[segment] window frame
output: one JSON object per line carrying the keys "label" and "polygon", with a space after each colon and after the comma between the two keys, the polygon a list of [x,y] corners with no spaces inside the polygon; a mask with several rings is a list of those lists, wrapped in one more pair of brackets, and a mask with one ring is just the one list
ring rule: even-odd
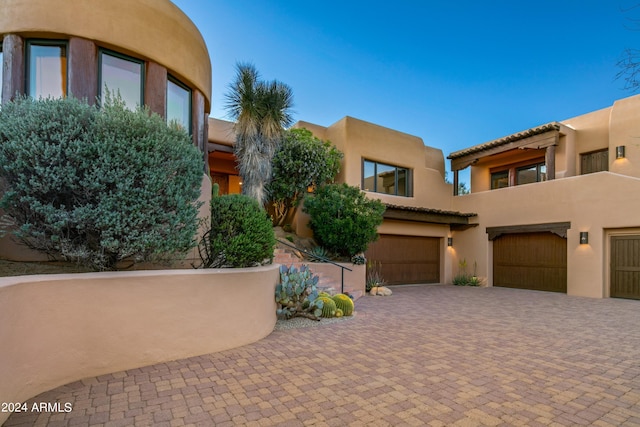
{"label": "window frame", "polygon": [[68,40],[60,39],[43,39],[36,38],[32,39],[27,39],[24,44],[24,93],[28,96],[35,98],[30,92],[31,80],[30,76],[31,74],[31,46],[47,46],[60,47],[64,48],[64,58],[66,63],[64,73],[64,89],[63,97],[67,96],[69,92],[69,65],[68,56],[69,44]]}
{"label": "window frame", "polygon": [[[374,192],[374,193],[400,197],[413,197],[413,173],[411,168],[380,162],[366,158],[362,158],[361,165],[361,188],[363,191]],[[377,186],[378,165],[390,167],[394,169],[394,183],[395,193],[389,193],[381,191],[378,191]],[[365,189],[365,167],[366,163],[372,163],[374,166],[374,181],[373,189]],[[399,180],[399,170],[406,171],[406,180],[404,188],[405,194],[399,194],[399,188],[398,184]]]}
{"label": "window frame", "polygon": [[165,105],[165,115],[167,123],[169,123],[168,113],[169,105],[169,83],[172,83],[183,89],[188,93],[189,97],[189,109],[187,129],[189,135],[192,136],[193,132],[193,91],[190,87],[183,83],[172,75],[168,74],[167,77],[167,83]]}
{"label": "window frame", "polygon": [[[546,167],[546,163],[544,157],[537,157],[532,159],[527,160],[516,163],[492,168],[489,170],[490,176],[490,189],[494,190],[502,188],[507,188],[522,185],[524,185],[541,182],[546,182],[540,180],[541,172],[540,170],[542,166]],[[534,165],[536,168],[536,182],[518,184],[518,173],[519,171],[533,167]],[[499,174],[504,174],[506,171],[508,174],[508,187],[499,187],[495,188],[493,187],[494,177]]]}
{"label": "window frame", "polygon": [[105,48],[98,48],[98,95],[99,105],[101,105],[103,100],[103,55],[108,55],[123,60],[124,60],[141,65],[140,74],[140,100],[139,107],[142,108],[145,104],[145,83],[146,61]]}

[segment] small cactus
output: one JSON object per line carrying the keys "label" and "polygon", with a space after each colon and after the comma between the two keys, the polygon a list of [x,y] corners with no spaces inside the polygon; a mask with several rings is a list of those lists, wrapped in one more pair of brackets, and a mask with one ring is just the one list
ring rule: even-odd
{"label": "small cactus", "polygon": [[320,296],[316,299],[322,302],[322,312],[321,316],[327,318],[335,317],[336,313],[336,305],[334,301],[329,297],[324,296]]}
{"label": "small cactus", "polygon": [[218,184],[217,182],[212,184],[212,197],[218,197],[219,195],[220,189],[219,182]]}
{"label": "small cactus", "polygon": [[336,309],[336,312],[335,317],[338,318],[339,318],[343,316],[343,313],[341,309]]}
{"label": "small cactus", "polygon": [[335,303],[338,310],[339,309],[343,312],[344,316],[352,316],[354,309],[354,303],[352,299],[348,296],[344,294],[338,294],[334,296],[333,295],[332,299]]}

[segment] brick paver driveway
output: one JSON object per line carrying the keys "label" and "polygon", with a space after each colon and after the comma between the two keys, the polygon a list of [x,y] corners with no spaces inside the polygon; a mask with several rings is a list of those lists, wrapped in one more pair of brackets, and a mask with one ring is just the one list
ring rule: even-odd
{"label": "brick paver driveway", "polygon": [[428,286],[396,287],[392,297],[364,297],[357,302],[357,317],[334,325],[275,332],[260,342],[234,350],[83,380],[46,393],[31,401],[72,402],[74,411],[64,414],[14,414],[5,426],[22,425],[182,426],[281,425],[343,426],[400,425],[433,426],[640,425],[640,301],[577,298],[559,294],[495,288],[465,288]]}

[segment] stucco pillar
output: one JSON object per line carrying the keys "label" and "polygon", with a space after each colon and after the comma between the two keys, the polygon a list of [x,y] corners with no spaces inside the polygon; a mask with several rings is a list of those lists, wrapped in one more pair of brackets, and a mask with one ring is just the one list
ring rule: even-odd
{"label": "stucco pillar", "polygon": [[24,44],[23,40],[20,36],[13,34],[9,34],[4,37],[2,44],[3,61],[2,104],[15,98],[16,93],[23,94],[25,85],[24,76],[25,72],[24,53]]}
{"label": "stucco pillar", "polygon": [[547,176],[547,180],[555,180],[555,161],[556,145],[551,145],[546,148],[545,157],[546,170]]}
{"label": "stucco pillar", "polygon": [[164,118],[166,117],[166,103],[167,81],[167,69],[164,67],[154,62],[148,62],[146,65],[145,93],[144,98],[145,103],[150,109],[152,111]]}
{"label": "stucco pillar", "polygon": [[96,102],[98,87],[97,49],[95,43],[87,39],[72,37],[69,41],[69,46],[68,59],[69,63],[68,70],[68,82],[70,94],[79,99],[85,99],[90,105],[94,105]]}

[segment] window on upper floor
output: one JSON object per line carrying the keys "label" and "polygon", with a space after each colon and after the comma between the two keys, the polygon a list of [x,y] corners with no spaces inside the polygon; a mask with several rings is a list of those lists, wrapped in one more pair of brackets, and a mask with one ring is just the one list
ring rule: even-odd
{"label": "window on upper floor", "polygon": [[546,181],[547,176],[546,171],[546,165],[544,161],[531,161],[495,168],[490,171],[491,175],[491,190],[517,185],[521,185],[538,182]]}
{"label": "window on upper floor", "polygon": [[412,195],[411,170],[407,168],[381,163],[365,159],[363,160],[362,189],[366,191],[381,193],[400,196],[411,197]]}
{"label": "window on upper floor", "polygon": [[603,171],[608,171],[609,162],[608,157],[608,148],[601,150],[580,154],[580,174],[586,174],[593,173]]}
{"label": "window on upper floor", "polygon": [[99,95],[101,99],[106,93],[107,88],[113,97],[119,94],[127,107],[132,110],[140,106],[144,105],[144,62],[134,58],[109,51],[101,50],[99,56]]}
{"label": "window on upper floor", "polygon": [[167,122],[175,121],[191,134],[191,114],[192,110],[191,105],[191,90],[174,78],[169,76],[167,83],[166,108],[166,116]]}
{"label": "window on upper floor", "polygon": [[65,96],[67,92],[67,43],[63,41],[42,40],[28,40],[26,46],[26,89],[27,95],[37,99],[50,97],[57,98]]}

